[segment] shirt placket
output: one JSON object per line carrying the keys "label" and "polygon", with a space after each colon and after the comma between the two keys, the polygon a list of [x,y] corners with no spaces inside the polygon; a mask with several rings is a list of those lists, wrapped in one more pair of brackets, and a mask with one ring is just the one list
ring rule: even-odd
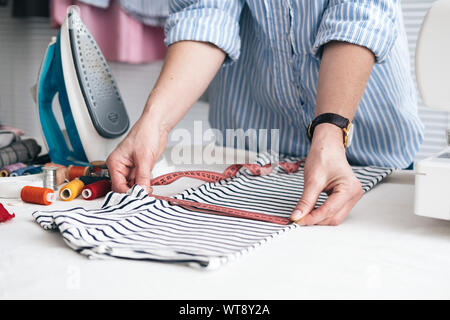
{"label": "shirt placket", "polygon": [[303,102],[301,96],[299,74],[295,72],[294,63],[299,58],[297,54],[294,39],[294,27],[292,24],[295,19],[295,14],[290,0],[280,0],[274,1],[268,0],[264,0],[267,11],[270,15],[268,25],[268,31],[273,59],[274,79],[278,99],[282,112],[298,124],[304,122],[303,115]]}

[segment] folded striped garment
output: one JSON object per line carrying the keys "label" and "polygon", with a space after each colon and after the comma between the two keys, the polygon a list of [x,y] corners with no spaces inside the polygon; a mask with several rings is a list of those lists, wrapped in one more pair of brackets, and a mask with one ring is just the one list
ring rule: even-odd
{"label": "folded striped garment", "polygon": [[[248,252],[280,234],[299,227],[297,224],[283,225],[240,218],[216,215],[170,204],[146,194],[141,186],[134,186],[127,194],[109,193],[101,209],[89,210],[79,207],[66,210],[33,212],[33,218],[45,229],[58,229],[68,246],[78,252],[91,258],[118,258],[175,263],[180,263],[214,269]],[[303,190],[303,167],[294,173],[288,173],[278,165],[269,175],[261,176],[252,175],[246,168],[242,168],[234,177],[214,183],[206,183],[196,188],[188,189],[174,198],[206,203],[273,215],[288,218],[299,200]],[[366,193],[390,173],[392,169],[373,167],[353,167],[354,172]],[[256,162],[261,165],[272,162],[268,156],[260,156]],[[323,192],[318,200],[316,207],[321,205],[328,196]],[[298,159],[284,157],[283,161],[298,161]]]}

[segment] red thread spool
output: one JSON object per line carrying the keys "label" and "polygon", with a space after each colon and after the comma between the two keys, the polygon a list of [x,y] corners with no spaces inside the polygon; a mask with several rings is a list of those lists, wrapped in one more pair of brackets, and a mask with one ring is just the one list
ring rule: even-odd
{"label": "red thread spool", "polygon": [[100,181],[87,185],[84,187],[82,193],[82,197],[86,200],[93,200],[102,197],[111,191],[111,182],[108,180],[100,180]]}
{"label": "red thread spool", "polygon": [[49,205],[53,203],[56,199],[56,198],[55,194],[53,190],[44,188],[28,186],[26,186],[22,189],[21,193],[21,197],[22,201],[29,203],[44,205]]}
{"label": "red thread spool", "polygon": [[68,180],[71,181],[82,176],[89,176],[90,174],[90,167],[72,166],[72,165],[68,167]]}

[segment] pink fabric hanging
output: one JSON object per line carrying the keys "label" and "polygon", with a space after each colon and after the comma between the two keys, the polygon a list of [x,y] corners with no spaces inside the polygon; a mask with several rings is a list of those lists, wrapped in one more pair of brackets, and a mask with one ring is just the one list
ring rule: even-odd
{"label": "pink fabric hanging", "polygon": [[51,19],[52,27],[59,27],[63,22],[67,12],[67,8],[71,5],[78,5],[81,10],[81,17],[83,21],[96,40],[104,55],[107,60],[132,63],[136,64],[143,63],[148,63],[163,59],[167,50],[164,44],[164,33],[163,28],[159,27],[146,26],[127,14],[121,7],[117,1],[111,1],[110,6],[106,9],[94,7],[75,0],[51,0]]}

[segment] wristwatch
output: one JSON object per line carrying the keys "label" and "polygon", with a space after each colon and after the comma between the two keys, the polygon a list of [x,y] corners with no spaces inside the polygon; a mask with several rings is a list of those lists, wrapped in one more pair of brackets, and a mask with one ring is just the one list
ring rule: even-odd
{"label": "wristwatch", "polygon": [[315,127],[320,124],[324,123],[328,123],[333,124],[337,126],[343,130],[343,140],[345,148],[347,148],[351,145],[353,137],[353,126],[352,122],[348,119],[344,117],[337,114],[331,113],[325,113],[316,117],[309,125],[307,131],[308,137],[311,141],[313,136]]}

